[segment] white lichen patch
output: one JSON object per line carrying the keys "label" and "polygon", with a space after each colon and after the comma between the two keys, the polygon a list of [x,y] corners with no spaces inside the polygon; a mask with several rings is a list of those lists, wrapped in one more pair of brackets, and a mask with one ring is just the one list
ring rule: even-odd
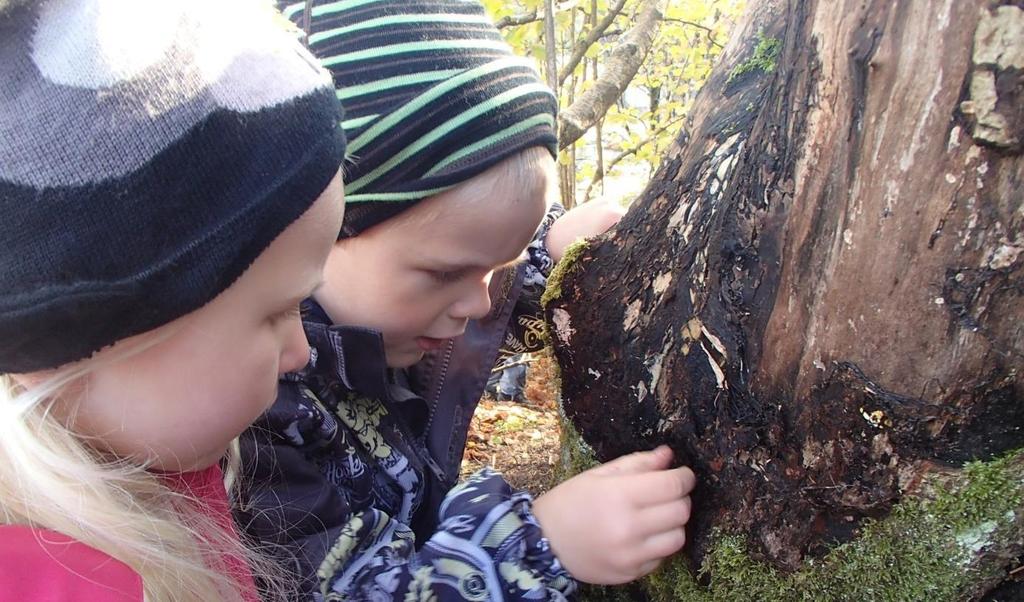
{"label": "white lichen patch", "polygon": [[973,60],[974,68],[969,86],[970,99],[961,103],[960,109],[964,114],[973,116],[975,122],[972,135],[975,139],[1002,147],[1011,147],[1020,143],[1009,124],[1007,118],[997,110],[998,94],[996,87],[996,72],[1008,69],[1024,69],[1024,11],[1015,6],[1005,5],[991,12],[982,7],[978,25],[975,32]]}
{"label": "white lichen patch", "polygon": [[725,346],[722,341],[702,324],[701,327],[700,332],[711,345],[722,357],[724,361],[728,356]]}
{"label": "white lichen patch", "polygon": [[653,394],[657,395],[657,390],[663,368],[664,360],[670,351],[673,345],[673,340],[671,336],[666,336],[661,352],[655,354],[647,359],[646,363],[651,377],[651,382],[650,389]]}
{"label": "white lichen patch", "polygon": [[683,234],[683,230],[686,226],[685,219],[687,212],[690,207],[691,203],[687,202],[680,202],[675,209],[669,219],[668,226],[669,231],[675,231],[681,234],[686,238],[686,234]]}
{"label": "white lichen patch", "polygon": [[874,410],[870,412],[866,411],[864,408],[860,408],[860,413],[865,420],[875,428],[881,428],[887,421],[890,426],[892,422],[888,420],[882,410]]}
{"label": "white lichen patch", "polygon": [[588,368],[588,374],[592,376],[593,377],[595,382],[601,379],[602,374],[598,371],[592,368]]}
{"label": "white lichen patch", "polygon": [[571,337],[575,332],[571,325],[571,318],[569,314],[565,309],[557,308],[552,311],[552,319],[556,336],[562,344],[568,345]]}
{"label": "white lichen patch", "polygon": [[971,529],[958,533],[956,537],[956,541],[961,550],[963,561],[970,562],[974,560],[980,552],[990,545],[992,537],[998,526],[997,521],[986,521]]}
{"label": "white lichen patch", "polygon": [[653,282],[653,291],[656,296],[660,297],[667,289],[670,284],[671,284],[673,275],[671,271],[667,271],[657,276]]}
{"label": "white lichen patch", "polygon": [[975,64],[989,64],[1004,68],[1013,67],[1024,70],[1024,10],[1012,5],[999,6],[994,12],[982,9],[975,37],[973,60]]}
{"label": "white lichen patch", "polygon": [[698,339],[703,328],[703,324],[699,318],[695,317],[689,320],[681,329],[681,335],[684,342]]}
{"label": "white lichen patch", "polygon": [[962,132],[962,128],[959,126],[955,126],[951,129],[947,143],[947,153],[952,151],[960,146],[960,140]]}
{"label": "white lichen patch", "polygon": [[721,182],[725,182],[730,169],[735,161],[735,154],[722,160],[717,169],[715,175],[717,180]]}
{"label": "white lichen patch", "polygon": [[629,331],[636,327],[639,320],[641,310],[643,305],[641,299],[635,299],[626,308],[624,317],[623,326],[624,331]]}
{"label": "white lichen patch", "polygon": [[715,150],[714,157],[721,157],[727,154],[729,154],[733,147],[739,139],[741,135],[740,133],[736,133],[727,139]]}
{"label": "white lichen patch", "polygon": [[703,341],[700,342],[700,347],[704,352],[708,360],[709,365],[716,378],[717,386],[720,389],[726,389],[727,387],[726,377],[722,369],[715,360],[711,353],[705,345]]}
{"label": "white lichen patch", "polygon": [[961,111],[966,114],[973,115],[975,119],[974,138],[983,141],[1000,146],[1011,146],[1017,144],[1018,140],[1010,133],[1007,118],[996,110],[998,98],[996,87],[995,74],[988,70],[978,70],[973,74],[970,85],[970,92],[971,100],[961,102]]}
{"label": "white lichen patch", "polygon": [[[981,157],[982,152],[980,147],[972,144],[968,149],[965,155],[965,165],[969,164],[974,161]],[[987,166],[986,169],[987,172]]]}
{"label": "white lichen patch", "polygon": [[1020,246],[1008,243],[1004,243],[999,246],[992,254],[991,258],[988,263],[988,267],[995,270],[1007,268],[1014,264],[1024,251],[1024,246]]}
{"label": "white lichen patch", "polygon": [[660,433],[663,433],[673,428],[677,424],[683,421],[683,413],[681,409],[682,404],[676,404],[669,414],[659,420],[656,426],[656,430]]}

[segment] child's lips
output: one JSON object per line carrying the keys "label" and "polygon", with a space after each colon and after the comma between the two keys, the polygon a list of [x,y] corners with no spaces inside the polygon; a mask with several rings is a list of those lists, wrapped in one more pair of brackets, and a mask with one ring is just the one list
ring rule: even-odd
{"label": "child's lips", "polygon": [[447,338],[443,339],[428,337],[417,337],[416,342],[420,349],[426,352],[437,350],[450,340]]}

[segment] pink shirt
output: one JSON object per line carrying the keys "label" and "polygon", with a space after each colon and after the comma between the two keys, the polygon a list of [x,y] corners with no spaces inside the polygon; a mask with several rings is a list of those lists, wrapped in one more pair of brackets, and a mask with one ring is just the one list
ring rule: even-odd
{"label": "pink shirt", "polygon": [[[125,564],[97,550],[56,532],[21,526],[0,526],[0,600],[31,602],[143,602],[141,577]],[[205,502],[219,525],[234,532],[229,503],[223,485],[223,474],[218,465],[201,471],[168,476],[171,486],[179,491],[188,492]],[[221,559],[224,566],[238,579],[245,602],[259,602],[249,569],[241,559],[230,556]]]}

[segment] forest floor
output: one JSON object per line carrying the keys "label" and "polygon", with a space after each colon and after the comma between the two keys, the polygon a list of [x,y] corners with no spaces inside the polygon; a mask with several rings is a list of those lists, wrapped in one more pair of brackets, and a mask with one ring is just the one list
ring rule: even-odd
{"label": "forest floor", "polygon": [[525,392],[526,402],[498,401],[486,396],[482,399],[471,422],[462,469],[462,477],[467,476],[485,466],[498,470],[514,487],[527,490],[536,496],[551,488],[556,464],[559,458],[560,438],[561,430],[556,399],[557,393],[553,360],[545,355],[538,355],[530,365]]}

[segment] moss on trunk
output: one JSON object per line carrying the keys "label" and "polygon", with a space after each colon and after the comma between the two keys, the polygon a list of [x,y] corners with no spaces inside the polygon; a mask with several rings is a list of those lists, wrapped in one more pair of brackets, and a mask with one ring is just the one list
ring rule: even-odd
{"label": "moss on trunk", "polygon": [[[612,602],[645,599],[651,602],[729,602],[753,600],[792,601],[849,600],[906,601],[970,599],[979,596],[978,584],[1000,578],[991,571],[981,572],[973,566],[980,555],[987,553],[1020,553],[1003,549],[1006,541],[1019,542],[1023,536],[1018,518],[1024,504],[1024,449],[991,461],[968,463],[955,478],[951,472],[937,477],[926,487],[927,497],[903,499],[885,519],[866,523],[859,538],[835,547],[821,559],[808,559],[797,572],[785,576],[767,564],[752,557],[742,536],[717,532],[709,554],[696,576],[691,572],[683,555],[668,560],[657,572],[635,584],[623,587],[583,587],[580,602]],[[559,481],[599,464],[569,421],[563,419],[561,464],[558,471]]]}

